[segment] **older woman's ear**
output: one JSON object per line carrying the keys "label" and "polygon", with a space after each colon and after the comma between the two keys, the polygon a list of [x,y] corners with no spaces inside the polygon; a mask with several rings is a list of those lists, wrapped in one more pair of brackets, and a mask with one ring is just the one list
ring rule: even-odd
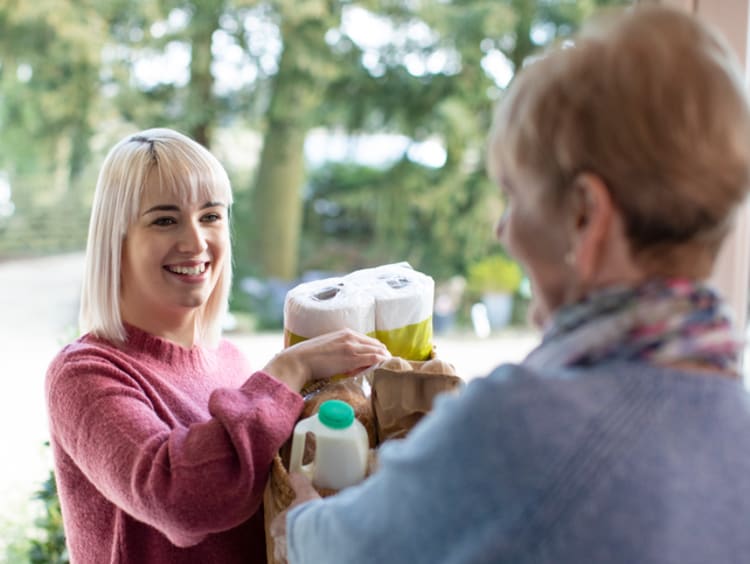
{"label": "older woman's ear", "polygon": [[606,184],[601,177],[593,173],[584,172],[577,175],[573,181],[568,215],[571,235],[570,266],[575,270],[579,283],[588,291],[603,284],[620,281],[624,282],[639,278],[641,274],[634,263],[622,215],[617,208]]}

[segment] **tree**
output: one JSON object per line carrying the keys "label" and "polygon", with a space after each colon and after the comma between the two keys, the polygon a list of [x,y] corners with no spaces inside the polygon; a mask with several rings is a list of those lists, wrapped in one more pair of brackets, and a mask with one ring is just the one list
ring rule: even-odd
{"label": "tree", "polygon": [[[110,23],[114,42],[120,49],[120,57],[111,62],[112,82],[117,91],[115,105],[123,117],[140,128],[164,126],[178,129],[205,146],[211,147],[212,134],[220,115],[221,102],[214,92],[215,79],[212,70],[213,57],[212,42],[215,32],[221,28],[220,19],[229,8],[227,0],[204,0],[200,1],[166,0],[145,5],[131,0],[121,0],[107,8],[107,18]],[[189,53],[184,82],[160,78],[148,83],[139,80],[136,71],[138,64],[144,60],[153,59],[179,50]]]}
{"label": "tree", "polygon": [[[503,89],[487,63],[493,58],[505,60],[511,73],[546,43],[569,34],[595,8],[595,2],[563,3],[559,2],[465,0],[461,1],[412,3],[413,12],[390,12],[392,26],[426,25],[430,32],[420,34],[428,39],[383,46],[370,68],[349,64],[327,91],[323,106],[330,123],[341,123],[350,131],[397,131],[416,142],[437,137],[445,149],[445,164],[434,170],[406,157],[393,164],[378,177],[363,169],[358,176],[350,167],[331,167],[312,177],[306,220],[316,226],[314,208],[324,209],[326,230],[311,246],[332,245],[340,255],[342,240],[353,239],[373,249],[367,258],[372,262],[405,259],[441,278],[466,271],[468,265],[493,250],[492,229],[501,209],[498,196],[486,173],[484,140],[490,125],[493,106]],[[342,37],[337,47],[344,50],[352,39]],[[343,170],[347,180],[340,183],[333,177]],[[442,66],[430,65],[435,58],[445,61]],[[353,56],[361,60],[362,53],[350,48]],[[356,227],[346,219],[357,217]]]}
{"label": "tree", "polygon": [[[462,272],[470,259],[487,252],[487,232],[497,209],[493,189],[484,174],[483,144],[494,101],[503,89],[486,65],[490,58],[502,57],[513,71],[542,43],[570,32],[595,5],[614,1],[458,0],[359,0],[163,0],[147,3],[131,0],[42,0],[31,4],[5,0],[0,6],[0,167],[10,172],[12,186],[33,186],[16,192],[34,208],[40,201],[52,206],[82,184],[88,188],[75,198],[88,197],[94,181],[80,182],[91,155],[92,137],[99,133],[98,151],[134,127],[168,126],[180,129],[210,148],[218,124],[262,125],[265,140],[253,188],[238,186],[236,214],[238,266],[256,264],[256,273],[287,279],[297,276],[302,234],[303,203],[313,205],[318,196],[307,189],[303,145],[312,127],[338,128],[353,133],[391,132],[401,135],[413,145],[435,139],[445,150],[445,162],[437,168],[423,166],[408,154],[358,190],[371,213],[356,242],[369,248],[363,259],[371,262],[404,257],[435,272]],[[254,75],[243,83],[243,91],[218,89],[215,65],[221,54],[218,39],[232,38],[231,48],[243,48]],[[346,16],[366,11],[397,31],[392,40],[375,46],[363,44],[345,24]],[[142,64],[171,52],[187,53],[184,74],[143,81],[138,71]],[[266,36],[248,24],[259,21],[274,31]],[[329,198],[358,199],[327,191]],[[310,239],[324,240],[323,234],[304,233]]]}
{"label": "tree", "polygon": [[277,72],[270,83],[270,99],[264,122],[264,142],[250,203],[251,217],[237,244],[240,259],[248,263],[254,263],[262,275],[289,280],[296,276],[301,224],[301,191],[305,176],[304,143],[308,130],[315,122],[315,108],[321,104],[325,85],[337,71],[325,39],[326,32],[339,21],[341,7],[339,3],[316,0],[281,0],[268,4],[278,22],[282,46]]}
{"label": "tree", "polygon": [[89,154],[88,141],[94,129],[94,117],[98,110],[100,51],[105,36],[103,22],[90,2],[66,2],[63,7],[59,1],[44,0],[32,3],[0,3],[0,55],[1,73],[0,93],[3,102],[0,111],[0,165],[10,173],[12,180],[35,175],[40,170],[51,175],[53,187],[45,196],[47,200],[55,201],[67,196],[84,169]]}

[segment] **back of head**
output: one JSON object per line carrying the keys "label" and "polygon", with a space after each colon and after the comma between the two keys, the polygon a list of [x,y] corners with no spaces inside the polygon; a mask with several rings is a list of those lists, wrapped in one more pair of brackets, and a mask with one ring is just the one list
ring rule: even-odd
{"label": "back of head", "polygon": [[[89,228],[79,322],[81,330],[114,342],[122,342],[126,336],[120,313],[120,278],[123,243],[129,229],[137,218],[144,189],[155,184],[145,182],[150,175],[156,175],[158,189],[192,202],[209,200],[217,191],[228,205],[232,202],[231,186],[225,170],[214,156],[205,148],[185,135],[169,129],[156,128],[129,135],[114,146],[106,157],[99,174],[93,202]],[[231,282],[231,255],[229,255],[214,291],[200,313],[201,333],[211,343],[219,336],[221,318],[225,310]]]}
{"label": "back of head", "polygon": [[518,167],[534,173],[555,206],[564,201],[576,176],[585,171],[602,177],[618,210],[622,213],[631,250],[646,269],[668,274],[688,254],[703,253],[711,264],[739,204],[744,200],[750,180],[750,115],[741,70],[723,39],[705,24],[685,12],[655,5],[641,5],[621,11],[604,13],[585,27],[570,45],[559,46],[521,70],[498,108],[491,144],[490,163],[500,176]]}

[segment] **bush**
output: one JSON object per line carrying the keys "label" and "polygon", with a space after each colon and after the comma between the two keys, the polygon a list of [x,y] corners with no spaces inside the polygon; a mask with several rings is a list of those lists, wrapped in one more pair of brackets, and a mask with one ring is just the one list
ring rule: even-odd
{"label": "bush", "polygon": [[64,535],[62,516],[53,472],[50,472],[48,479],[44,482],[41,489],[35,494],[34,498],[43,502],[45,509],[44,513],[35,523],[40,532],[40,538],[31,539],[29,553],[29,563],[34,564],[69,564],[69,558]]}
{"label": "bush", "polygon": [[467,280],[468,290],[477,296],[489,293],[504,293],[515,294],[519,289],[523,276],[522,270],[516,262],[500,254],[496,254],[487,257],[469,266]]}

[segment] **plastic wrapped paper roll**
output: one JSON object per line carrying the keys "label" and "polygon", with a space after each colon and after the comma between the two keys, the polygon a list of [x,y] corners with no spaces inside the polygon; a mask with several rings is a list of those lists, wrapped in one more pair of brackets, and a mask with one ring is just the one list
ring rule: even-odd
{"label": "plastic wrapped paper roll", "polygon": [[346,328],[375,336],[375,298],[352,281],[338,277],[314,281],[298,285],[287,293],[284,306],[284,332],[285,346],[290,346],[298,342],[330,332]]}
{"label": "plastic wrapped paper roll", "polygon": [[347,282],[353,282],[375,297],[375,337],[384,343],[392,355],[411,360],[424,360],[430,357],[432,349],[432,314],[434,299],[434,279],[413,269],[406,263],[397,263],[353,272],[343,278]]}

